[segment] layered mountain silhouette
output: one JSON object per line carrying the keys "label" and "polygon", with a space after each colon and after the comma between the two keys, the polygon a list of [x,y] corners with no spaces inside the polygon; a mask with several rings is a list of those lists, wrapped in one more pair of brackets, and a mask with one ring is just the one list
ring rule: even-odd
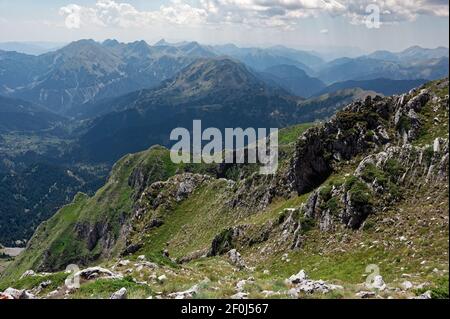
{"label": "layered mountain silhouette", "polygon": [[365,90],[374,91],[382,94],[388,96],[388,95],[401,94],[421,85],[428,81],[419,79],[415,80],[394,80],[383,78],[380,79],[356,81],[353,80],[335,83],[327,87],[315,94],[316,95],[320,95],[335,92],[339,90],[354,88],[360,88]]}
{"label": "layered mountain silhouette", "polygon": [[[156,87],[163,81],[171,78],[184,68],[198,59],[226,56],[239,61],[257,72],[264,72],[266,77],[268,73],[272,75],[270,80],[274,86],[282,87],[294,94],[306,97],[321,90],[319,80],[326,84],[355,80],[370,80],[382,78],[401,80],[422,79],[429,80],[445,77],[448,73],[448,48],[426,49],[414,46],[400,53],[379,51],[367,56],[352,59],[344,58],[326,62],[313,52],[287,48],[280,46],[268,48],[240,48],[234,45],[205,46],[195,42],[168,43],[164,39],[152,46],[143,41],[138,41],[131,43],[121,43],[116,40],[107,40],[101,43],[90,40],[81,40],[72,43],[58,50],[37,56],[0,50],[0,95],[27,100],[33,103],[40,104],[57,113],[72,116],[79,116],[79,106],[94,104],[101,100],[117,97],[134,91]],[[293,70],[284,70],[287,66],[294,66]],[[318,79],[310,80],[306,76]]]}
{"label": "layered mountain silhouette", "polygon": [[278,85],[288,91],[295,95],[303,97],[309,97],[320,91],[327,86],[319,79],[308,76],[305,71],[300,69],[295,66],[289,65],[278,65],[269,68],[263,71],[260,75],[270,83],[274,85]]}

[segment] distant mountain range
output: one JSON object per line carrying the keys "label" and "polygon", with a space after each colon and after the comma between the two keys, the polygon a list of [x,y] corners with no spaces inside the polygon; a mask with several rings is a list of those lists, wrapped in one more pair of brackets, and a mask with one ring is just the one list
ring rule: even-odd
{"label": "distant mountain range", "polygon": [[430,80],[440,78],[448,75],[449,67],[449,62],[448,57],[435,58],[426,60],[417,60],[414,62],[398,62],[382,60],[366,57],[361,57],[355,59],[343,58],[330,62],[323,66],[317,71],[316,76],[327,84],[338,82],[353,80],[370,80],[380,78],[385,78],[397,80],[425,79]]}
{"label": "distant mountain range", "polygon": [[175,78],[166,81],[157,88],[135,92],[128,95],[98,103],[85,108],[90,114],[84,118],[95,118],[86,122],[74,151],[88,161],[101,162],[118,159],[124,154],[144,149],[148,146],[158,144],[168,146],[172,143],[168,139],[173,128],[178,127],[192,128],[192,119],[201,119],[203,127],[215,127],[222,129],[229,127],[255,127],[262,128],[276,127],[281,128],[295,123],[308,122],[329,117],[346,104],[359,98],[363,99],[369,94],[375,95],[375,92],[369,92],[358,89],[343,90],[312,99],[304,100],[283,89],[269,85],[243,64],[228,58],[216,58],[212,59],[201,59],[182,70]]}
{"label": "distant mountain range", "polygon": [[269,84],[278,85],[288,91],[295,95],[303,97],[308,97],[327,87],[321,80],[308,76],[305,71],[291,65],[278,65],[269,68],[260,73],[260,74]]}
{"label": "distant mountain range", "polygon": [[[113,98],[136,91],[155,87],[174,76],[184,68],[198,59],[228,56],[243,63],[258,73],[269,83],[287,90],[292,94],[307,97],[318,93],[324,88],[323,83],[329,85],[337,82],[369,80],[384,78],[394,80],[430,80],[443,77],[448,74],[448,48],[428,49],[413,47],[399,53],[380,51],[358,58],[342,58],[327,62],[312,51],[296,50],[280,46],[263,49],[259,48],[240,48],[234,45],[203,46],[196,42],[169,43],[163,40],[151,46],[142,40],[126,44],[111,39],[100,43],[90,40],[80,40],[57,50],[36,56],[10,51],[0,51],[0,95],[26,100],[41,105],[59,114],[77,114],[77,109],[82,105],[88,106],[104,99]],[[287,66],[295,67],[290,71]]]}
{"label": "distant mountain range", "polygon": [[420,60],[424,60],[439,59],[443,57],[449,57],[449,49],[444,47],[440,47],[433,49],[429,49],[418,46],[413,46],[403,51],[395,53],[387,51],[376,51],[366,57],[381,60],[399,62],[416,62]]}
{"label": "distant mountain range", "polygon": [[421,85],[427,82],[426,80],[416,79],[418,80],[398,80],[384,79],[380,79],[357,81],[352,80],[350,81],[338,82],[331,85],[318,92],[315,93],[315,95],[321,95],[335,92],[341,90],[353,88],[360,88],[364,90],[374,91],[382,94],[386,96],[403,93],[408,91]]}
{"label": "distant mountain range", "polygon": [[7,51],[15,51],[21,53],[32,55],[40,55],[52,51],[57,50],[65,45],[61,43],[47,42],[2,42],[0,45],[0,50]]}

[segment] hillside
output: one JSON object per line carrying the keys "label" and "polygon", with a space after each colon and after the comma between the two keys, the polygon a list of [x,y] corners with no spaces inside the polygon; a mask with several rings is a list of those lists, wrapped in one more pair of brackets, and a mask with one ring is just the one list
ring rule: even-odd
{"label": "hillside", "polygon": [[43,108],[21,100],[12,99],[0,96],[0,132],[19,131],[33,131],[48,130],[52,128],[57,124],[66,121],[63,117],[57,115]]}
{"label": "hillside", "polygon": [[268,81],[271,81],[280,86],[289,92],[295,95],[306,98],[311,96],[325,88],[325,84],[318,79],[310,77],[303,71],[294,66],[288,65],[277,65],[279,66],[274,66],[265,70],[261,73],[262,77]]}
{"label": "hillside", "polygon": [[[80,194],[68,205],[39,227],[26,249],[2,275],[0,291],[11,285],[42,297],[55,298],[107,298],[122,287],[126,288],[129,298],[209,298],[213,297],[254,298],[353,298],[357,297],[408,298],[422,295],[448,298],[448,79],[432,82],[401,96],[371,98],[350,104],[327,122],[305,130],[310,125],[286,129],[281,132],[280,169],[274,176],[257,175],[251,165],[225,166],[197,165],[176,167],[169,159],[169,152],[161,147],[124,157],[115,165],[108,181],[93,197]],[[83,280],[80,289],[69,290],[62,285],[65,275],[61,272],[71,262],[83,267],[98,265],[110,269],[88,269],[81,273]],[[367,275],[369,284],[373,269],[378,269],[383,280],[377,277],[376,288],[363,285]],[[31,274],[17,280],[28,269],[38,272],[54,272],[40,276]],[[51,285],[37,289],[40,283],[49,278]]]}

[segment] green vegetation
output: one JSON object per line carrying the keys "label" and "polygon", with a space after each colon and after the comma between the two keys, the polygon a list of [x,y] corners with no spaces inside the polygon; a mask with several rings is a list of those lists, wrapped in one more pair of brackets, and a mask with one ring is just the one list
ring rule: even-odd
{"label": "green vegetation", "polygon": [[38,287],[41,283],[46,282],[52,282],[47,285],[43,291],[43,293],[49,292],[54,290],[61,286],[64,282],[68,275],[68,274],[60,272],[62,273],[55,273],[47,275],[41,276],[28,276],[18,280],[3,282],[0,283],[0,291],[2,291],[9,287],[13,287],[17,289],[28,289],[26,290],[32,289]]}
{"label": "green vegetation", "polygon": [[131,277],[125,277],[124,279],[118,280],[104,279],[100,279],[95,281],[89,282],[81,286],[81,288],[74,293],[71,298],[75,299],[79,298],[100,299],[108,298],[115,292],[122,288],[126,288],[128,298],[135,299],[145,299],[153,295],[152,290],[146,285],[140,285],[134,282]]}
{"label": "green vegetation", "polygon": [[314,123],[304,123],[306,124],[302,124],[296,125],[281,129],[279,132],[279,145],[285,145],[293,143],[295,143],[298,139],[304,132],[315,125]]}

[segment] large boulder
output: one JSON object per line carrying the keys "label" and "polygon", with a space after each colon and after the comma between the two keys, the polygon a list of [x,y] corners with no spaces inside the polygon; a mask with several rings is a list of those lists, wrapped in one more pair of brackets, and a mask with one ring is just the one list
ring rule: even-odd
{"label": "large boulder", "polygon": [[75,279],[77,277],[82,278],[87,280],[91,280],[99,278],[119,279],[123,277],[121,276],[123,275],[117,274],[107,269],[100,267],[92,267],[80,271],[74,274]]}
{"label": "large boulder", "polygon": [[110,299],[118,300],[119,299],[127,299],[127,289],[123,287],[124,288],[122,288],[111,295]]}

